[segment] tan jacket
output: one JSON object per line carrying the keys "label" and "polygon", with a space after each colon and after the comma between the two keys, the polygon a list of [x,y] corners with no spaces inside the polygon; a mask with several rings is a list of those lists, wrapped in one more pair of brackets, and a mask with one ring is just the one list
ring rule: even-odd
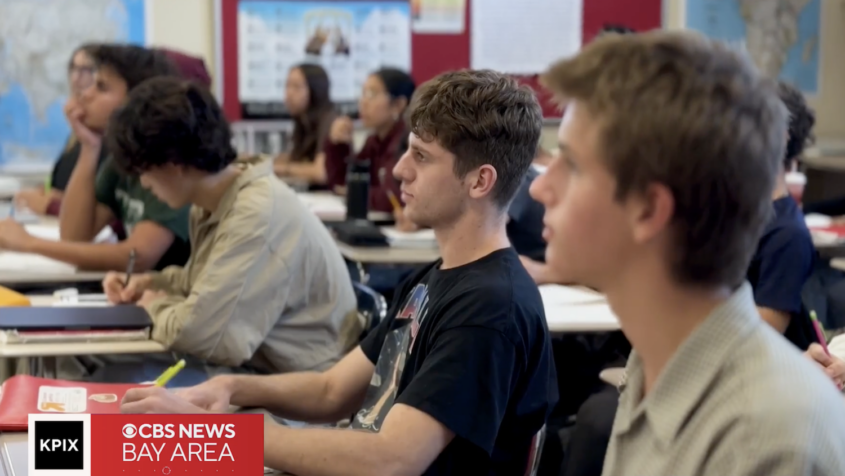
{"label": "tan jacket", "polygon": [[213,214],[194,205],[190,217],[191,257],[184,267],[172,266],[152,275],[154,287],[167,292],[170,296],[152,303],[149,310],[154,322],[153,338],[173,350],[193,355],[215,364],[236,367],[248,362],[272,372],[282,372],[325,368],[338,360],[349,346],[354,330],[356,302],[347,267],[329,232],[316,216],[305,208],[291,189],[273,175],[271,162],[260,158],[237,162],[245,170],[226,193]]}

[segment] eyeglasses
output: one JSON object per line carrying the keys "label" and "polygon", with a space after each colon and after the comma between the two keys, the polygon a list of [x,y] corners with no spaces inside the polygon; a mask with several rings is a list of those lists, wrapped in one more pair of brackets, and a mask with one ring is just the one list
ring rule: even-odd
{"label": "eyeglasses", "polygon": [[76,73],[80,75],[93,75],[95,71],[95,66],[79,66],[71,65],[68,69],[68,74],[72,74]]}
{"label": "eyeglasses", "polygon": [[383,91],[368,89],[363,89],[361,98],[367,100],[372,100],[378,97],[387,94]]}

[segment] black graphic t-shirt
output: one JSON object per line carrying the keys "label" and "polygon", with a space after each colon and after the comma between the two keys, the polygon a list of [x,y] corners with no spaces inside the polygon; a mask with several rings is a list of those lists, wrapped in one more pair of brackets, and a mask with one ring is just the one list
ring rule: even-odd
{"label": "black graphic t-shirt", "polygon": [[417,272],[401,285],[388,317],[361,343],[362,351],[377,366],[364,404],[352,424],[353,428],[378,432],[393,403],[405,404],[427,413],[455,433],[455,437],[424,475],[522,475],[526,467],[531,440],[542,426],[558,399],[556,379],[549,334],[539,291],[512,248],[500,250],[472,263],[456,268],[441,270],[439,261]]}

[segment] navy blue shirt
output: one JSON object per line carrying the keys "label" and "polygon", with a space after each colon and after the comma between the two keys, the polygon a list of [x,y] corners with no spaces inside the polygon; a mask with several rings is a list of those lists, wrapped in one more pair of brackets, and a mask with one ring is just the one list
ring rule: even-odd
{"label": "navy blue shirt", "polygon": [[801,290],[812,271],[815,253],[810,233],[805,223],[804,215],[798,205],[791,197],[787,196],[773,201],[774,214],[758,243],[747,274],[747,278],[754,290],[755,301],[758,307],[763,307],[791,314],[790,324],[785,336],[803,350],[809,345],[799,331],[806,323],[798,321],[807,319],[802,305]]}
{"label": "navy blue shirt", "polygon": [[545,262],[545,254],[546,244],[542,237],[544,206],[529,196],[529,189],[532,182],[540,173],[532,166],[525,175],[513,199],[508,211],[509,220],[506,228],[508,237],[512,245],[519,255],[526,256],[536,261]]}

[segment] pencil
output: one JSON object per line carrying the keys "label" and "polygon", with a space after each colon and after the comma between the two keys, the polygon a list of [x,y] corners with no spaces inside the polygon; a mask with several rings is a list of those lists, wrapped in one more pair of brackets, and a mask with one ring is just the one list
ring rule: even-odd
{"label": "pencil", "polygon": [[817,318],[816,312],[811,310],[810,317],[812,322],[818,339],[820,344],[827,355],[830,356],[825,337],[820,323]]}
{"label": "pencil", "polygon": [[398,199],[393,191],[389,188],[385,187],[385,179],[386,171],[384,167],[379,170],[379,180],[381,184],[385,189],[386,194],[388,197],[395,212],[402,212],[402,207],[401,203]]}
{"label": "pencil", "polygon": [[185,367],[186,363],[183,358],[174,365],[170,367],[166,370],[155,380],[154,385],[158,387],[163,387]]}
{"label": "pencil", "polygon": [[134,271],[135,262],[136,258],[136,254],[135,249],[131,249],[130,252],[129,259],[127,267],[125,280],[124,283],[124,288],[128,287],[131,277]]}

